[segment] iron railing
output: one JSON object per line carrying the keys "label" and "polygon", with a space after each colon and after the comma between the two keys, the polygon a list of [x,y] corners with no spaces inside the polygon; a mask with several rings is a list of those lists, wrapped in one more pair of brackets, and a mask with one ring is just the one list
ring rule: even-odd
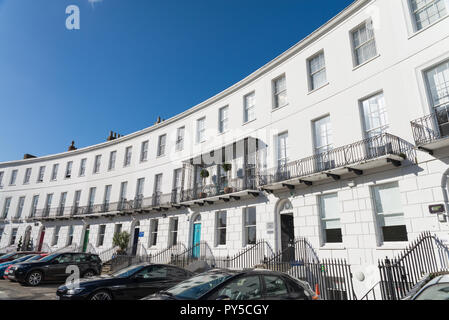
{"label": "iron railing", "polygon": [[263,171],[258,174],[258,184],[261,186],[272,184],[291,179],[299,178],[331,170],[337,168],[343,168],[369,160],[375,159],[389,155],[396,155],[416,163],[416,151],[414,146],[408,142],[400,138],[388,133],[383,134],[365,139],[351,144],[305,158],[298,160]]}
{"label": "iron railing", "polygon": [[191,246],[182,252],[178,254],[173,255],[172,260],[169,262],[172,264],[181,267],[186,267],[192,263],[198,261],[203,261],[207,263],[207,264],[211,266],[215,265],[215,259],[211,249],[206,241],[203,241]]}
{"label": "iron railing", "polygon": [[442,138],[449,136],[449,114],[447,110],[443,109],[415,120],[411,121],[411,125],[414,138],[416,145],[421,146]]}
{"label": "iron railing", "polygon": [[111,248],[110,248],[99,253],[99,257],[101,260],[103,264],[107,263],[113,259],[114,256],[115,258],[116,253],[119,248],[120,247],[115,246]]}
{"label": "iron railing", "polygon": [[178,243],[174,245],[162,250],[161,251],[154,254],[149,253],[149,262],[154,263],[162,263],[166,264],[171,262],[172,261],[174,256],[178,255],[183,252],[187,250],[186,246],[182,243]]}
{"label": "iron railing", "polygon": [[381,295],[383,300],[399,300],[405,297],[408,292],[427,274],[437,272],[449,270],[449,249],[434,235],[429,232],[424,232],[401,253],[396,257],[391,259],[387,258],[383,260],[379,260],[379,266],[381,281]]}
{"label": "iron railing", "polygon": [[231,257],[227,256],[226,258],[215,258],[215,263],[212,267],[220,268],[233,269],[238,269],[251,268],[263,264],[267,257],[271,257],[273,255],[273,251],[268,243],[264,240],[259,240],[253,245],[245,249],[241,252]]}
{"label": "iron railing", "polygon": [[182,190],[180,202],[198,200],[206,198],[218,196],[243,191],[256,189],[255,182],[253,177],[247,177],[228,179],[216,183],[205,185],[198,184],[196,187],[186,190]]}

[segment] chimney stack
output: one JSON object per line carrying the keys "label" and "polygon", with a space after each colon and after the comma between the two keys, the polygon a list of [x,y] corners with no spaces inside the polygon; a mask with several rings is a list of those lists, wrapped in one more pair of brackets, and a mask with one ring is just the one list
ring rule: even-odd
{"label": "chimney stack", "polygon": [[23,159],[27,159],[38,158],[36,156],[29,154],[24,154]]}
{"label": "chimney stack", "polygon": [[76,143],[73,141],[72,142],[70,147],[69,145],[68,151],[72,151],[77,150],[77,149],[74,144]]}

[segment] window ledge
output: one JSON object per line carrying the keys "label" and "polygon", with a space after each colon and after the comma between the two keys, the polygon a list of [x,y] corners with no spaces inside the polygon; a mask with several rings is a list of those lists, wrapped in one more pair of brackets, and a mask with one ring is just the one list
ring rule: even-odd
{"label": "window ledge", "polygon": [[406,249],[406,248],[409,243],[410,242],[402,241],[400,242],[387,242],[377,246],[377,250],[402,250]]}
{"label": "window ledge", "polygon": [[307,94],[310,95],[329,85],[330,83],[328,82],[319,87],[308,92]]}
{"label": "window ledge", "polygon": [[244,126],[253,122],[257,120],[257,118],[253,119],[243,123],[242,125]]}
{"label": "window ledge", "polygon": [[288,104],[290,103],[288,103],[284,105],[276,108],[272,108],[271,112],[273,113],[274,112],[284,108],[290,105]]}
{"label": "window ledge", "polygon": [[375,60],[381,56],[382,55],[378,54],[377,55],[364,62],[361,64],[354,67],[353,70],[354,71],[359,70],[357,69],[361,68],[367,64],[373,61],[374,60]]}
{"label": "window ledge", "polygon": [[346,250],[346,248],[343,243],[328,243],[319,248],[321,250]]}
{"label": "window ledge", "polygon": [[417,36],[442,21],[448,18],[449,18],[449,14],[441,18],[429,25],[417,31],[413,31],[413,34],[408,37],[408,40],[412,39],[413,37]]}

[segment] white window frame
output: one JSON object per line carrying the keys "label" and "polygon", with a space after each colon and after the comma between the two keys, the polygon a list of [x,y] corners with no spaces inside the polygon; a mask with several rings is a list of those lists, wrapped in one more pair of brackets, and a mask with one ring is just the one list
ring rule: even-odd
{"label": "white window frame", "polygon": [[[245,124],[249,122],[256,120],[256,115],[255,111],[256,107],[256,95],[255,91],[253,91],[243,96],[243,123]],[[249,98],[252,97],[253,104],[251,105],[247,104],[249,103],[248,97]],[[253,116],[250,120],[250,116],[249,118],[250,113]]]}
{"label": "white window frame", "polygon": [[45,166],[41,166],[39,169],[37,180],[37,183],[42,183],[44,181],[45,171]]}
{"label": "white window frame", "polygon": [[58,172],[59,168],[59,164],[57,163],[55,164],[54,164],[52,168],[51,181],[56,181],[57,179]]}
{"label": "white window frame", "polygon": [[108,171],[111,171],[115,169],[116,159],[117,151],[115,150],[110,152],[108,164]]}
{"label": "white window frame", "polygon": [[218,110],[218,129],[219,133],[224,133],[228,131],[229,129],[229,105],[222,107]]}
{"label": "white window frame", "polygon": [[86,168],[87,158],[82,158],[80,162],[79,177],[85,176]]}
{"label": "white window frame", "polygon": [[446,14],[440,17],[434,21],[423,27],[419,28],[417,23],[416,14],[417,12],[422,11],[423,8],[432,6],[438,0],[432,0],[432,2],[417,10],[413,9],[412,0],[405,0],[407,4],[405,5],[407,6],[410,19],[413,32],[413,33],[417,33],[427,29],[440,21],[445,18],[449,15],[449,0],[442,0],[445,6]]}
{"label": "white window frame", "polygon": [[[32,168],[27,168],[25,171],[24,179],[23,184],[29,184],[31,176],[32,170]],[[0,186],[1,184],[1,178],[0,180]]]}
{"label": "white window frame", "polygon": [[[379,54],[377,46],[375,30],[374,31],[373,23],[371,19],[367,19],[358,25],[350,31],[350,39],[352,51],[353,61],[353,65],[355,69],[369,62],[378,56]],[[358,61],[357,55],[357,51],[362,48],[369,45],[373,41],[374,45],[375,54],[367,59],[366,57],[364,61]],[[368,31],[370,27],[372,31],[372,38],[367,39],[366,41],[356,46],[354,36],[355,33],[360,31],[364,26]]]}
{"label": "white window frame", "polygon": [[139,178],[136,183],[136,192],[135,197],[138,198],[142,198],[143,196],[144,190],[145,178],[143,177],[141,178]]}
{"label": "white window frame", "polygon": [[165,156],[166,152],[166,145],[167,135],[165,134],[163,134],[158,137],[158,142],[157,157],[161,157]]}
{"label": "white window frame", "polygon": [[[153,247],[157,246],[158,235],[159,223],[159,219],[151,219],[150,222],[150,232],[149,247]],[[155,241],[152,240],[155,239]]]}
{"label": "white window frame", "polygon": [[24,205],[26,197],[24,196],[20,196],[22,197],[19,197],[17,208],[16,215],[16,217],[18,220],[21,216],[23,212]]}
{"label": "white window frame", "polygon": [[[176,245],[177,241],[178,241],[179,223],[179,219],[176,217],[172,217],[171,219],[170,217],[169,225],[170,229],[169,230],[169,244],[167,245],[171,246]],[[175,221],[177,222],[176,225],[177,226],[175,231],[174,225],[175,227]],[[175,239],[174,235],[176,235],[176,241],[173,240]]]}
{"label": "white window frame", "polygon": [[[328,84],[327,77],[326,61],[325,56],[324,50],[321,50],[315,54],[307,59],[308,83],[309,81],[309,92],[312,92],[321,88]],[[321,55],[324,63],[323,66],[319,69],[315,71],[312,71],[312,62],[321,57]],[[315,76],[324,72],[324,82],[317,85],[315,84],[314,77]]]}
{"label": "white window frame", "polygon": [[[289,136],[288,131],[286,131],[281,133],[276,136],[276,164],[278,168],[282,168],[283,167],[289,162],[289,158],[288,151],[289,150],[288,141]],[[282,155],[282,152],[281,147],[285,148],[285,149]],[[285,145],[284,143],[285,140]]]}
{"label": "white window frame", "polygon": [[141,142],[141,147],[140,162],[144,162],[148,160],[148,156],[149,140],[148,140]]}
{"label": "white window frame", "polygon": [[321,240],[321,244],[324,245],[331,243],[341,243],[344,241],[340,242],[330,242],[326,241],[328,240],[326,236],[326,228],[325,226],[326,222],[334,221],[338,221],[339,226],[342,233],[341,218],[341,213],[339,209],[339,205],[338,203],[337,205],[337,210],[339,210],[338,214],[338,218],[333,217],[329,217],[329,216],[324,209],[323,203],[323,199],[326,197],[330,197],[331,196],[336,198],[337,202],[337,204],[339,200],[338,196],[338,192],[334,192],[336,193],[331,193],[320,195],[318,197],[319,211],[320,217],[321,233],[322,233]]}
{"label": "white window frame", "polygon": [[59,235],[61,227],[62,226],[55,226],[54,229],[53,233],[52,242],[51,246],[57,246],[59,241]]}
{"label": "white window frame", "polygon": [[65,179],[70,179],[72,175],[73,161],[68,161],[66,165]]}
{"label": "white window frame", "polygon": [[127,167],[131,165],[132,157],[132,146],[127,146],[125,150],[124,163],[124,167]]}
{"label": "white window frame", "polygon": [[1,189],[3,185],[2,184],[4,175],[4,171],[0,171],[0,187]]}
{"label": "white window frame", "polygon": [[18,172],[17,168],[16,170],[15,168],[13,171],[12,169],[10,181],[9,185],[12,186],[14,186],[16,183]]}
{"label": "white window frame", "polygon": [[[366,97],[359,100],[360,110],[362,117],[362,121],[364,138],[369,138],[383,133],[388,132],[389,126],[389,122],[387,109],[386,105],[385,98],[383,91],[378,92]],[[369,111],[368,114],[370,117],[370,119],[377,116],[384,119],[384,123],[379,126],[368,128],[367,123],[368,120],[365,115],[365,107],[364,103],[369,102],[376,97],[377,108],[377,112],[373,112]],[[383,99],[383,103],[384,107],[382,110],[379,104],[380,99]],[[378,121],[382,123],[382,120]]]}
{"label": "white window frame", "polygon": [[[281,75],[272,80],[272,101],[273,99],[272,106],[273,104],[272,110],[276,110],[288,105],[288,101],[287,84],[286,77],[285,73]],[[282,79],[284,79],[285,84],[285,88],[283,90],[277,91],[276,86],[277,88],[276,83]],[[281,94],[285,94],[285,103],[282,105],[279,104],[279,100],[278,98]]]}
{"label": "white window frame", "polygon": [[93,175],[94,174],[98,174],[100,172],[101,162],[101,155],[96,155],[94,161]]}
{"label": "white window frame", "polygon": [[106,224],[100,224],[98,228],[97,246],[97,247],[101,247],[104,246],[104,240],[106,232]]}
{"label": "white window frame", "polygon": [[176,148],[175,146],[176,151],[182,151],[184,148],[185,127],[186,126],[183,126],[178,128],[177,127],[176,142]]}
{"label": "white window frame", "polygon": [[[251,242],[251,245],[248,241],[249,234],[248,229],[251,228],[255,228],[256,232],[256,236],[255,243],[257,243],[257,207],[249,207],[242,209],[244,210],[243,219],[243,232],[244,240],[243,238],[244,243],[243,244],[244,246],[253,245]],[[246,217],[249,213],[249,209],[254,209],[255,212],[256,222],[255,224],[246,224]]]}
{"label": "white window frame", "polygon": [[37,210],[37,208],[39,200],[39,195],[33,195],[31,206],[30,213],[30,217],[35,217]]}
{"label": "white window frame", "polygon": [[2,218],[5,219],[7,218],[9,213],[10,207],[12,201],[12,197],[7,197],[6,199],[5,197],[5,202],[4,202],[2,214]]}
{"label": "white window frame", "polygon": [[[206,132],[206,117],[202,117],[202,118],[197,119],[196,128],[196,141],[197,143],[201,143],[206,141],[205,130]],[[201,128],[200,125],[200,124],[202,124]]]}
{"label": "white window frame", "polygon": [[[215,222],[215,245],[218,246],[226,246],[227,242],[227,235],[228,235],[227,231],[227,227],[228,223],[227,222],[228,218],[226,210],[216,211]],[[223,213],[225,217],[225,224],[226,225],[222,226],[219,225],[220,217]],[[224,243],[220,243],[220,233],[223,229],[224,230],[225,236]]]}

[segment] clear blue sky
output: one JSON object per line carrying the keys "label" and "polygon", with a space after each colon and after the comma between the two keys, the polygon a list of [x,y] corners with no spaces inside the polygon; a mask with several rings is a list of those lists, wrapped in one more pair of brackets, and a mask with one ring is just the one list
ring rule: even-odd
{"label": "clear blue sky", "polygon": [[[105,141],[110,129],[125,135],[153,125],[158,115],[167,119],[218,93],[251,73],[302,39],[350,4],[353,0],[281,0],[275,1],[253,0],[100,0],[94,4],[86,0],[0,0],[0,161],[22,159],[24,152],[39,156],[66,151],[72,139],[79,148]],[[81,30],[70,31],[65,28],[65,8],[71,4],[79,5],[81,15]]]}

